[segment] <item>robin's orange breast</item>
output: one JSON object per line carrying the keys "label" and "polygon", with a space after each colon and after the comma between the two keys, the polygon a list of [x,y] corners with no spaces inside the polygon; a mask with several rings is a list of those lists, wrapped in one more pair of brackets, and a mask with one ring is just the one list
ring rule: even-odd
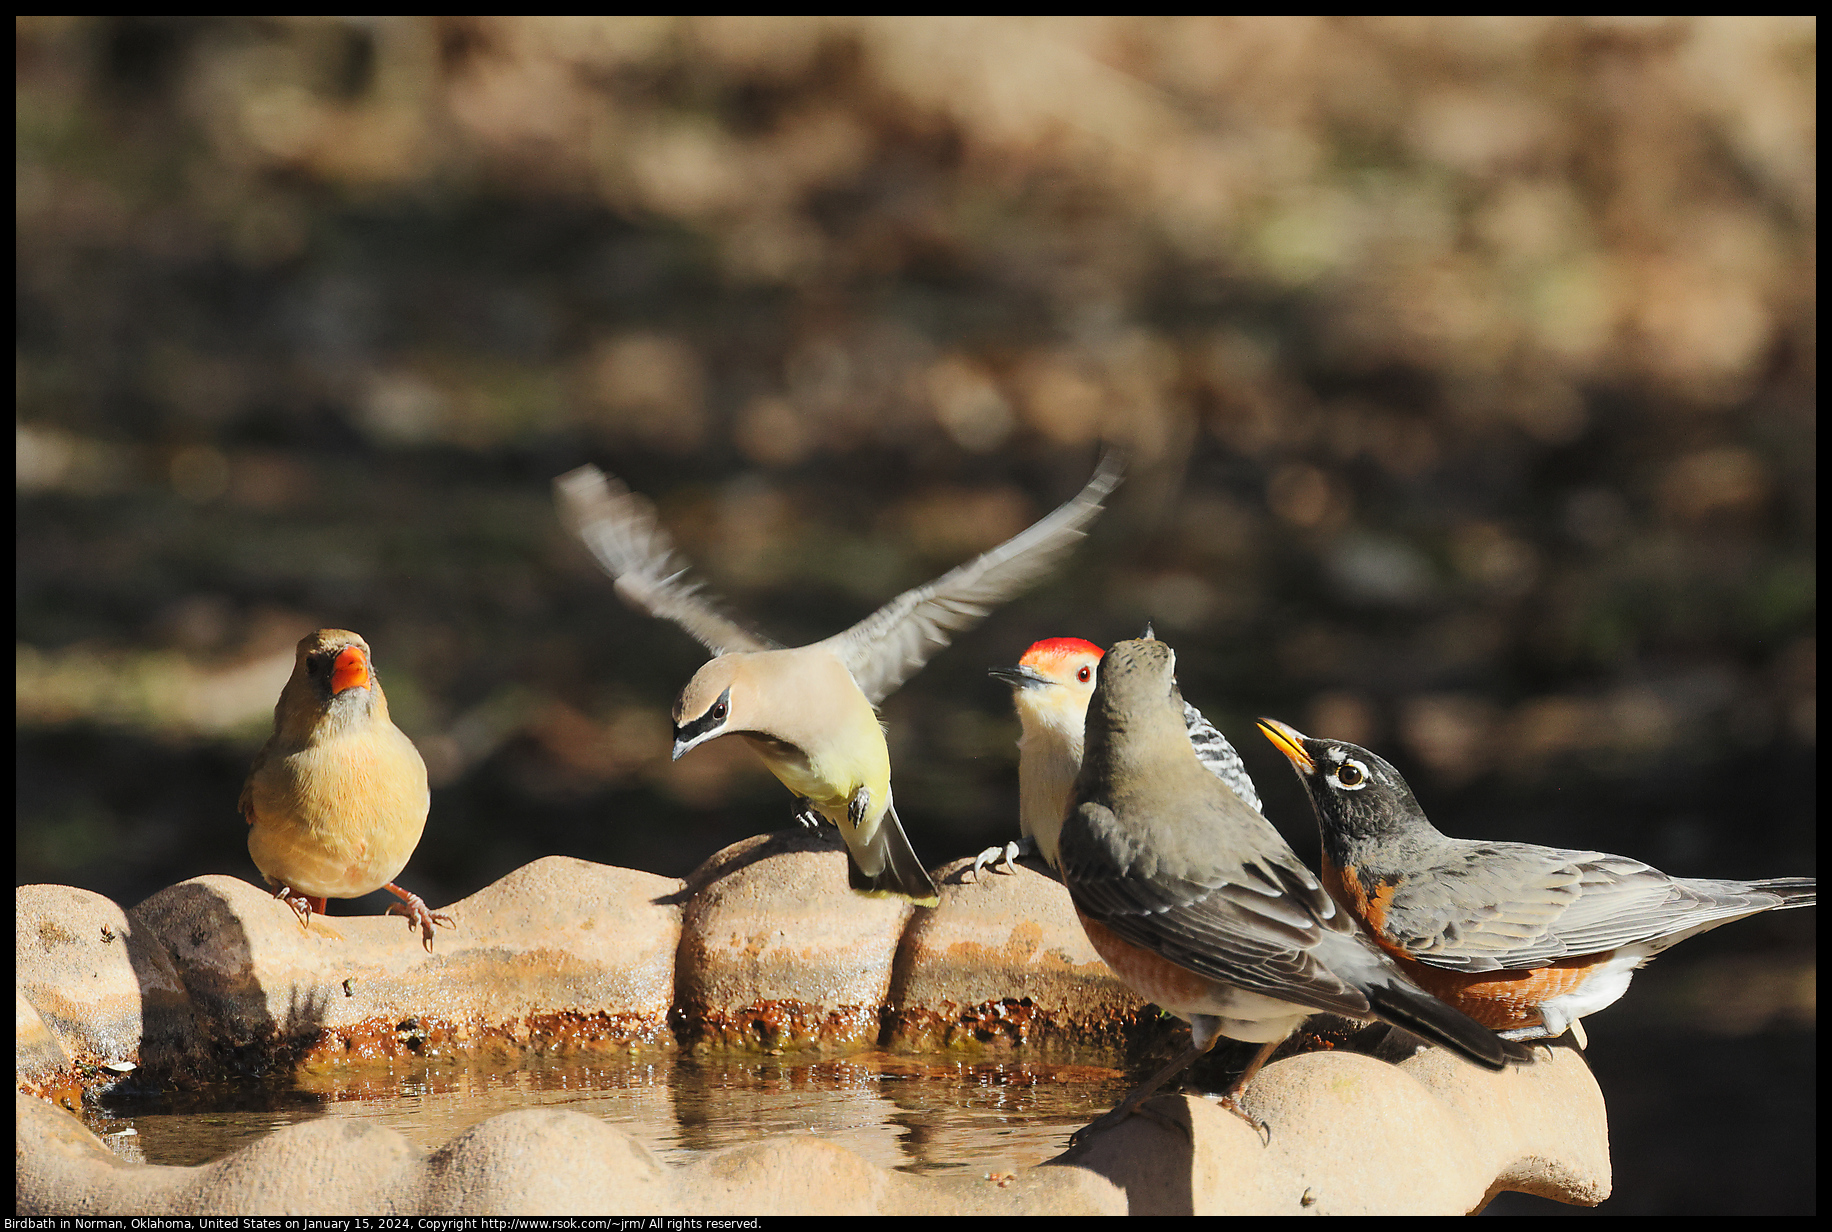
{"label": "robin's orange breast", "polygon": [[1124,940],[1100,923],[1078,911],[1077,915],[1091,944],[1119,979],[1148,1001],[1168,1009],[1180,1006],[1201,1005],[1211,999],[1217,983],[1208,977],[1181,967],[1148,950]]}
{"label": "robin's orange breast", "polygon": [[1324,860],[1325,888],[1367,928],[1368,932],[1416,984],[1485,1027],[1498,1030],[1542,1025],[1539,1005],[1582,987],[1595,971],[1611,960],[1614,950],[1572,957],[1539,967],[1482,972],[1449,971],[1421,963],[1391,941],[1385,929],[1387,914],[1399,885],[1378,882],[1369,890],[1353,867],[1339,868]]}
{"label": "robin's orange breast", "polygon": [[1614,951],[1573,957],[1543,967],[1475,973],[1447,971],[1420,963],[1383,944],[1409,977],[1423,988],[1491,1030],[1542,1025],[1539,1006],[1583,986],[1596,970],[1612,959]]}

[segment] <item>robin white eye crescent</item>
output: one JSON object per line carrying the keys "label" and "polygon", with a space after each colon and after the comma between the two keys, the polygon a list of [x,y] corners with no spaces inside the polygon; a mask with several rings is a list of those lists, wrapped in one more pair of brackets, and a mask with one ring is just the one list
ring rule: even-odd
{"label": "robin white eye crescent", "polygon": [[1332,776],[1338,785],[1349,790],[1359,790],[1366,785],[1367,777],[1364,766],[1359,761],[1349,760],[1339,767]]}

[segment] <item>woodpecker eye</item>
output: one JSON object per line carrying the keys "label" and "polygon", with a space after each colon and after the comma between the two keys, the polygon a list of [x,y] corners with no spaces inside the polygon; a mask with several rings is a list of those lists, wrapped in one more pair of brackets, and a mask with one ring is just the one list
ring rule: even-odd
{"label": "woodpecker eye", "polygon": [[1077,682],[1086,683],[1091,679],[1092,671],[1089,666],[1083,665],[1076,673]]}
{"label": "woodpecker eye", "polygon": [[1366,785],[1367,775],[1364,767],[1360,762],[1350,760],[1338,767],[1333,776],[1338,785],[1348,790],[1358,790]]}

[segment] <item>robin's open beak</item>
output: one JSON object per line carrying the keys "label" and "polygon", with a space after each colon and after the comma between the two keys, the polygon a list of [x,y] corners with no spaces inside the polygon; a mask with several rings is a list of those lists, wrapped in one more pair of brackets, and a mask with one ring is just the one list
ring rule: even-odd
{"label": "robin's open beak", "polygon": [[1015,689],[1034,688],[1050,685],[1055,683],[1031,667],[1022,665],[1015,667],[997,667],[989,669],[989,675],[1006,683]]}
{"label": "robin's open beak", "polygon": [[350,688],[368,686],[371,680],[367,657],[361,647],[352,645],[347,647],[339,653],[334,662],[331,679],[331,691],[333,696],[340,694]]}
{"label": "robin's open beak", "polygon": [[1300,772],[1307,775],[1314,772],[1315,764],[1304,748],[1305,736],[1290,726],[1269,718],[1262,718],[1257,725],[1262,732],[1291,762]]}

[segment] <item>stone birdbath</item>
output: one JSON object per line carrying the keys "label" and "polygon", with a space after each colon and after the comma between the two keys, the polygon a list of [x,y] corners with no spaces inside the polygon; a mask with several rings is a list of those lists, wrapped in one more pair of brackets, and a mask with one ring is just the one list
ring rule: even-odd
{"label": "stone birdbath", "polygon": [[85,1091],[129,1075],[185,1085],[265,1066],[329,1071],[434,1055],[654,1050],[712,1056],[1040,1057],[1110,1049],[1160,1026],[1157,1013],[1111,977],[1085,940],[1062,885],[1032,870],[974,877],[964,861],[935,871],[942,901],[932,910],[848,892],[843,851],[833,835],[797,830],[756,837],[721,851],[685,881],[558,856],[537,860],[446,909],[460,924],[426,954],[393,917],[314,916],[308,928],[263,889],[234,877],[206,876],[165,888],[130,910],[81,888],[36,884],[17,891],[17,1206],[19,1215],[438,1214],[594,1215],[1472,1213],[1506,1189],[1592,1206],[1609,1195],[1610,1169],[1603,1097],[1579,1053],[1556,1043],[1542,1063],[1491,1074],[1395,1033],[1371,1054],[1343,1049],[1295,1052],[1261,1070],[1241,1102],[1272,1129],[1266,1144],[1240,1119],[1197,1095],[1166,1096],[1112,1131],[1026,1168],[915,1175],[809,1133],[756,1139],[674,1164],[635,1136],[582,1111],[527,1106],[488,1117],[429,1150],[393,1129],[335,1116],[284,1126],[219,1159],[189,1167],[134,1163],[111,1149],[78,1117]]}

